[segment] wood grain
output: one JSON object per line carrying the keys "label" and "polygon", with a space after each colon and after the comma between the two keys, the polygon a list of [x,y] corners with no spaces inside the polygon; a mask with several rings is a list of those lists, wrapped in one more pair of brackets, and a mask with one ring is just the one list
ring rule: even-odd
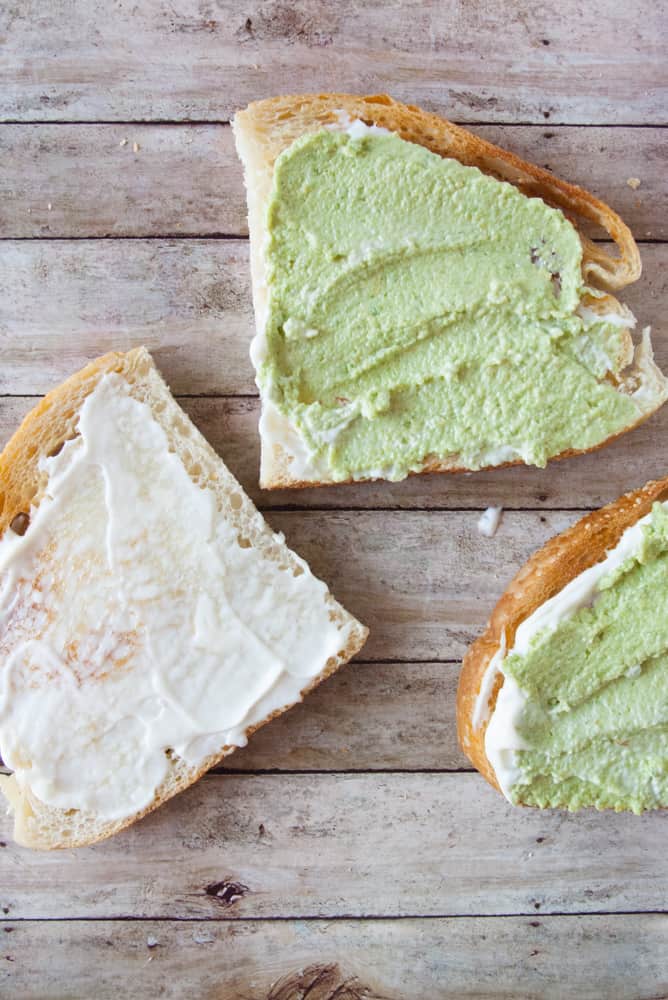
{"label": "wood grain", "polygon": [[[41,394],[104,351],[144,344],[152,351],[173,392],[187,395],[257,393],[247,349],[254,329],[249,284],[247,242],[234,240],[11,240],[0,242],[0,348],[3,362],[0,371],[0,394]],[[668,369],[668,332],[665,321],[668,310],[668,245],[658,244],[643,247],[644,277],[623,295],[642,325],[653,324],[658,362]]]}
{"label": "wood grain", "polygon": [[311,693],[306,700],[259,731],[245,748],[234,753],[219,770],[321,770],[358,771],[388,769],[413,770],[437,770],[470,769],[470,763],[458,746],[456,734],[455,702],[460,663],[363,663],[353,662]]}
{"label": "wood grain", "polygon": [[[197,235],[247,235],[246,207],[241,172],[230,128],[222,125],[5,125],[0,132],[0,237],[6,238]],[[616,208],[639,239],[665,239],[668,235],[668,196],[663,159],[663,130],[658,128],[495,126],[471,126],[472,131],[589,189]],[[633,176],[642,180],[636,191],[625,182]],[[594,227],[589,235],[600,235]]]}
{"label": "wood grain", "polygon": [[91,848],[43,854],[12,845],[9,817],[0,816],[3,877],[0,886],[0,910],[7,919],[67,917],[251,917],[471,915],[657,910],[665,908],[668,862],[665,846],[667,816],[556,812],[513,808],[477,774],[275,775],[256,776],[210,775],[128,830]]}
{"label": "wood grain", "polygon": [[543,4],[490,5],[484,0],[416,5],[408,0],[352,5],[347,0],[313,1],[256,0],[240,5],[233,0],[180,0],[179,4],[152,0],[110,7],[104,0],[54,0],[47,7],[38,0],[8,0],[0,11],[0,34],[5,42],[0,72],[0,115],[6,120],[91,121],[203,119],[227,120],[237,107],[261,96],[315,90],[392,91],[394,96],[464,120],[593,123],[648,123],[665,119],[664,61],[661,5],[648,0],[629,5],[599,0],[583,5],[575,0],[566,0],[557,7]]}
{"label": "wood grain", "polygon": [[[66,994],[69,1000],[118,1000],[132,981],[132,995],[180,1000],[185,996],[215,1000],[294,1000],[305,995],[294,984],[312,982],[319,972],[321,985],[308,994],[309,1000],[393,1000],[397,998],[440,1000],[468,997],[518,1000],[563,1000],[569,988],[580,1000],[655,998],[668,992],[668,965],[665,946],[668,916],[657,914],[566,916],[374,921],[365,920],[250,922],[16,922],[0,925],[5,961],[0,964],[0,985],[16,996],[60,1000]],[[349,991],[333,992],[345,982]]]}
{"label": "wood grain", "polygon": [[155,125],[4,125],[0,130],[0,237],[47,237],[152,236],[169,234],[202,235],[222,233],[247,236],[246,204],[240,165],[236,155],[230,127],[221,125],[179,126]]}
{"label": "wood grain", "polygon": [[551,512],[508,512],[494,538],[482,537],[477,530],[478,512],[362,512],[313,512],[272,512],[267,518],[273,527],[285,533],[288,544],[306,559],[316,575],[326,580],[341,603],[371,630],[363,651],[365,660],[447,660],[461,657],[469,643],[480,631],[510,579],[535,549],[577,519],[577,513]]}

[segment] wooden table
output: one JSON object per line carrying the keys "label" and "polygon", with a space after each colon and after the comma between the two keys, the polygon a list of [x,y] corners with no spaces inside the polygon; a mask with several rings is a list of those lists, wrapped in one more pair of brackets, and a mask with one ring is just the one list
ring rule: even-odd
{"label": "wooden table", "polygon": [[[0,818],[0,995],[9,998],[243,998],[249,1000],[482,997],[651,998],[668,994],[667,817],[516,811],[471,771],[455,740],[454,703],[460,656],[529,552],[581,514],[666,470],[667,409],[601,453],[552,466],[272,495],[258,492],[257,398],[247,350],[252,328],[244,195],[228,121],[234,109],[259,96],[302,90],[386,91],[471,125],[474,131],[591,188],[621,212],[641,242],[645,276],[626,296],[642,323],[653,323],[658,361],[668,369],[665,123],[665,8],[658,0],[542,3],[357,3],[352,0],[137,0],[4,0],[0,11],[0,433],[4,441],[38,396],[101,352],[146,343],[182,404],[286,539],[372,631],[363,656],[193,788],[124,834],[90,849],[43,855],[12,846],[10,819]],[[504,506],[502,526],[491,540],[475,530],[482,508]]]}

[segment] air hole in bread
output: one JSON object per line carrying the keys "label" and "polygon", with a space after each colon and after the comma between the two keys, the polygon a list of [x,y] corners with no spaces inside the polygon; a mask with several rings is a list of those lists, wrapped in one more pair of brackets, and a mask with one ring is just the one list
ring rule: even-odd
{"label": "air hole in bread", "polygon": [[61,441],[52,448],[48,453],[48,457],[56,457],[61,451],[66,441]]}
{"label": "air hole in bread", "polygon": [[293,576],[296,577],[303,575],[304,569],[300,566],[298,565],[293,568]]}
{"label": "air hole in bread", "polygon": [[29,514],[23,512],[19,512],[14,517],[10,523],[11,530],[17,535],[21,536],[25,535],[30,522]]}
{"label": "air hole in bread", "polygon": [[559,272],[551,273],[551,281],[555,297],[559,297],[562,287],[561,276]]}
{"label": "air hole in bread", "polygon": [[243,549],[247,549],[252,547],[252,542],[247,538],[243,536],[238,536],[237,540],[239,545]]}
{"label": "air hole in bread", "polygon": [[243,499],[239,493],[232,493],[229,498],[229,502],[230,506],[233,510],[240,510],[243,504]]}

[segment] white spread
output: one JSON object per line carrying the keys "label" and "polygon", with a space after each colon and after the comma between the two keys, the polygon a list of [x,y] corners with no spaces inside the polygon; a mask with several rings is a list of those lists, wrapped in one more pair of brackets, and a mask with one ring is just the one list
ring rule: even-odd
{"label": "white spread", "polygon": [[350,136],[355,139],[360,138],[367,134],[393,134],[390,130],[374,124],[368,125],[360,119],[352,119],[345,109],[338,109],[333,112],[337,123],[325,126],[329,130],[344,131]]}
{"label": "white spread", "polygon": [[[516,654],[521,656],[527,653],[533,639],[538,633],[554,631],[561,622],[571,617],[581,608],[594,603],[602,578],[613,572],[638,551],[641,545],[643,528],[651,519],[651,512],[626,529],[615,548],[608,552],[605,558],[570,581],[560,592],[540,606],[517,628],[513,648],[507,651],[504,639],[497,652],[491,660],[483,677],[473,713],[473,726],[476,730],[489,718],[485,736],[485,751],[503,794],[510,800],[510,791],[521,774],[516,751],[526,748],[518,729],[528,696],[512,677],[503,672],[503,662],[507,655]],[[504,680],[490,718],[489,702],[498,673],[503,674]],[[662,505],[668,509],[668,502]]]}
{"label": "white spread", "polygon": [[23,538],[7,530],[0,541],[0,751],[6,764],[48,805],[89,811],[104,819],[124,818],[147,806],[168,772],[168,750],[194,767],[225,745],[245,745],[247,728],[298,699],[302,690],[346,644],[348,629],[333,622],[324,586],[300,559],[297,575],[266,558],[236,531],[228,517],[218,509],[215,493],[194,483],[148,406],[129,396],[127,383],[118,375],[105,376],[81,407],[77,437],[64,445],[59,454],[42,462],[49,483]]}
{"label": "white spread", "polygon": [[483,468],[491,466],[495,466],[520,460],[524,462],[528,462],[529,449],[519,450],[513,446],[507,445],[499,445],[487,449],[479,453],[474,459],[472,464],[477,468]]}
{"label": "white spread", "polygon": [[494,536],[499,525],[502,512],[502,507],[488,507],[479,519],[477,525],[478,532],[483,535],[490,538]]}
{"label": "white spread", "polygon": [[636,319],[627,307],[621,307],[625,310],[622,314],[615,312],[606,312],[600,313],[581,303],[575,312],[583,319],[588,326],[599,323],[603,323],[629,329],[634,329],[637,323]]}
{"label": "white spread", "polygon": [[292,422],[285,416],[271,399],[269,394],[262,398],[262,405],[258,428],[263,446],[261,456],[261,482],[265,483],[274,479],[275,450],[278,445],[287,455],[290,461],[289,469],[292,480],[308,482],[329,481],[331,477],[326,465],[309,449],[306,442]]}

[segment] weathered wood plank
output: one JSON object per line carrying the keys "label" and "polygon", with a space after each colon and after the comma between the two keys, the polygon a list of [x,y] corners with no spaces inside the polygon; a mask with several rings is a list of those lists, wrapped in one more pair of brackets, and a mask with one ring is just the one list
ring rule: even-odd
{"label": "weathered wood plank", "polygon": [[271,512],[267,517],[273,527],[285,533],[288,543],[307,560],[315,573],[329,583],[338,599],[371,630],[363,652],[366,660],[447,660],[460,658],[471,640],[480,632],[504,588],[529,555],[546,540],[576,520],[578,514],[559,512],[508,512],[494,538],[485,538],[477,532],[478,512]]}
{"label": "weathered wood plank", "polygon": [[[668,916],[656,914],[526,917],[375,921],[215,922],[73,922],[7,923],[3,926],[6,961],[0,965],[0,980],[14,996],[59,1000],[65,993],[70,1000],[118,1000],[131,981],[134,999],[212,997],[222,1000],[295,1000],[320,973],[318,992],[308,993],[318,1000],[334,1000],[335,996],[361,1000],[482,997],[509,1000],[535,1000],[655,998],[668,992],[668,969],[665,946]],[[346,981],[347,991],[334,993]]]}
{"label": "weathered wood plank", "polygon": [[[0,130],[0,237],[68,237],[196,235],[228,234],[247,235],[246,208],[241,173],[229,126],[99,125],[4,125]],[[619,211],[639,239],[668,237],[668,193],[663,162],[663,130],[658,128],[541,127],[529,126],[471,126],[473,131],[574,182],[590,188]],[[635,191],[625,183],[631,177],[641,178],[641,186]]]}
{"label": "weathered wood plank", "polygon": [[246,208],[242,177],[229,126],[99,125],[5,125],[0,128],[0,237],[65,237],[185,235],[247,234]]}
{"label": "weathered wood plank", "polygon": [[[663,444],[668,434],[668,407],[664,407],[652,420],[600,452],[551,464],[545,469],[519,467],[481,472],[471,476],[417,476],[400,483],[383,482],[320,489],[263,491],[258,488],[259,442],[257,430],[259,403],[256,398],[182,398],[178,400],[226,462],[258,505],[265,511],[275,507],[352,509],[357,508],[377,508],[482,509],[491,504],[513,509],[596,508],[650,479],[666,475],[666,458]],[[24,397],[0,397],[0,448],[4,445],[36,400]]]}
{"label": "weathered wood plank", "polygon": [[455,705],[459,663],[370,664],[354,662],[311,693],[307,700],[259,731],[245,748],[227,759],[225,769],[249,771],[274,769],[359,771],[376,769],[427,770],[470,769],[471,765],[457,744]]}
{"label": "weathered wood plank", "polygon": [[138,6],[110,6],[101,0],[55,0],[46,7],[37,0],[13,0],[2,7],[0,25],[4,48],[0,73],[0,114],[6,119],[33,120],[224,119],[247,101],[274,93],[319,90],[385,91],[463,120],[604,122],[653,122],[665,116],[661,5],[647,0],[631,5],[595,0],[586,5],[568,0],[556,7],[540,5],[491,6],[483,0],[466,3],[416,5],[405,0],[352,6],[343,0],[235,4],[234,0],[183,0],[177,5],[148,0]]}
{"label": "weathered wood plank", "polygon": [[[0,345],[3,363],[0,372],[0,394],[31,394],[44,392],[98,354],[143,343],[150,348],[175,394],[256,394],[248,348],[254,327],[249,286],[247,243],[239,240],[188,240],[40,240],[0,242]],[[668,332],[664,326],[668,307],[668,245],[656,244],[643,247],[645,275],[623,295],[643,324],[654,323],[658,361],[668,367]]]}
{"label": "weathered wood plank", "polygon": [[9,817],[0,816],[0,829],[0,910],[7,919],[62,917],[251,917],[467,915],[658,910],[665,907],[668,870],[665,842],[667,817],[660,813],[644,815],[516,811],[477,774],[365,775],[210,775],[135,826],[92,848],[44,854],[16,847],[11,841]]}
{"label": "weathered wood plank", "polygon": [[240,393],[256,391],[248,351],[254,325],[249,285],[247,242],[194,240],[122,241],[55,241],[4,242],[0,244],[0,346],[3,362],[0,372],[0,393],[41,392],[80,367],[88,359],[109,350],[124,350],[141,342],[151,349],[175,392],[189,393]]}

